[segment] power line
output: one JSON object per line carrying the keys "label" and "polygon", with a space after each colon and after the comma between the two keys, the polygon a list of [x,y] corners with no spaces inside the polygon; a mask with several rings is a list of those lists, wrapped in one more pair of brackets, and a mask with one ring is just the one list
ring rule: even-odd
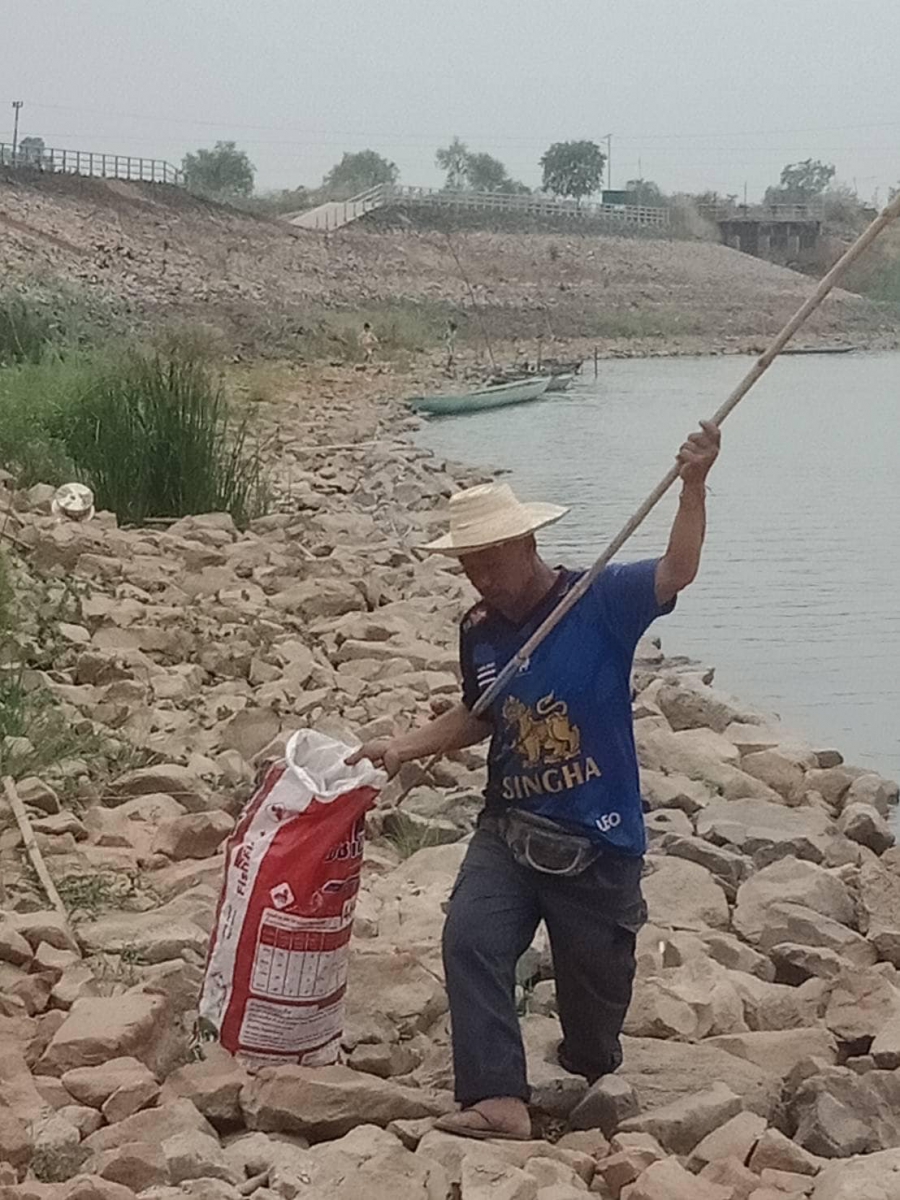
{"label": "power line", "polygon": [[[191,118],[167,115],[119,112],[83,106],[53,104],[29,101],[30,108],[96,114],[113,119],[143,120],[172,125],[208,126],[218,128],[276,131],[287,131],[316,134],[327,138],[340,137],[382,138],[395,136],[386,131],[304,129],[294,124],[250,124],[222,119]],[[900,121],[868,122],[786,129],[774,129],[674,132],[617,134],[617,140],[631,141],[662,140],[692,140],[727,137],[765,137],[869,129],[900,128]],[[496,145],[511,145],[517,143],[528,146],[541,144],[528,137],[467,132],[459,135],[471,139],[492,142]],[[446,131],[415,134],[407,133],[400,135],[407,139],[430,140],[453,136]]]}

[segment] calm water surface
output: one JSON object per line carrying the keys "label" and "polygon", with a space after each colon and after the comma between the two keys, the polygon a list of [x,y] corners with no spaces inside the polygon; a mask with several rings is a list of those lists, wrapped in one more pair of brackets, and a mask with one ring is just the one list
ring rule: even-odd
{"label": "calm water surface", "polygon": [[[897,778],[900,770],[900,354],[788,357],[776,363],[729,419],[723,433],[723,452],[710,480],[708,539],[701,576],[680,602],[675,614],[655,626],[669,653],[684,653],[716,666],[718,686],[780,715],[788,726],[820,746],[838,747],[849,761]],[[753,362],[747,358],[601,361],[596,381],[590,363],[569,392],[537,403],[430,422],[418,439],[440,456],[475,465],[507,468],[521,497],[569,504],[572,514],[542,535],[549,558],[587,566],[662,476],[685,435],[699,418],[710,416]],[[620,555],[624,559],[661,554],[675,509],[675,494],[665,500]]]}

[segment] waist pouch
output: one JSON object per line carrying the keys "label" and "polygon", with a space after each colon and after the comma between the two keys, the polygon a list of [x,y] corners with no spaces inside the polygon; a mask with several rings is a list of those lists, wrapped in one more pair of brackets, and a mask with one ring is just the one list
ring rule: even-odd
{"label": "waist pouch", "polygon": [[587,837],[567,832],[554,822],[542,817],[516,809],[512,809],[498,818],[498,831],[505,840],[517,863],[542,873],[563,877],[579,876],[601,857],[604,849]]}

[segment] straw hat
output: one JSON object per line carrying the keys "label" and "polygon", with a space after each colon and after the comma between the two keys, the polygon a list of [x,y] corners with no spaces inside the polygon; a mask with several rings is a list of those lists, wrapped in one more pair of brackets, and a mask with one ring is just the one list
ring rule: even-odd
{"label": "straw hat", "polygon": [[74,521],[82,521],[91,520],[95,514],[94,497],[92,490],[84,484],[75,482],[63,485],[57,489],[51,503],[51,510],[54,515]]}
{"label": "straw hat", "polygon": [[425,545],[424,549],[451,556],[457,556],[519,539],[558,520],[568,512],[568,508],[546,503],[521,503],[509,485],[504,483],[491,483],[462,490],[451,495],[449,505],[449,533]]}

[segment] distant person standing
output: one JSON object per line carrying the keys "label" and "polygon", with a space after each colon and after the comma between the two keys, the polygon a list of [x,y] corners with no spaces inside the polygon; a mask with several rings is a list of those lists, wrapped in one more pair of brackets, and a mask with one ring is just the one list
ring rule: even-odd
{"label": "distant person standing", "polygon": [[375,350],[378,345],[378,339],[373,330],[369,322],[365,322],[359,336],[359,345],[363,352],[365,365],[372,362]]}
{"label": "distant person standing", "polygon": [[452,318],[448,320],[444,338],[447,355],[446,370],[451,371],[455,363],[455,357],[456,341],[458,329],[456,322]]}

